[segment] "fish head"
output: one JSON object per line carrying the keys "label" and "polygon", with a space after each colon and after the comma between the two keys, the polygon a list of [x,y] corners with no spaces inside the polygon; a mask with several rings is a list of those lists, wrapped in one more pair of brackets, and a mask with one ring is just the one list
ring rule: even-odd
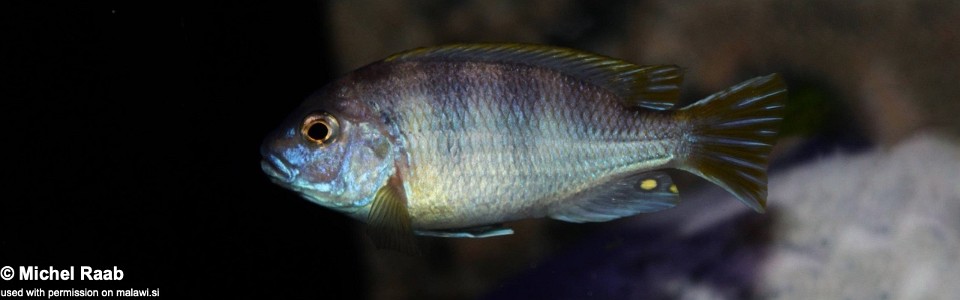
{"label": "fish head", "polygon": [[383,121],[373,112],[373,108],[348,86],[332,85],[308,98],[278,129],[267,136],[261,147],[262,160],[261,167],[274,183],[298,193],[305,199],[365,221],[370,204],[377,190],[386,184],[391,175],[395,173],[396,148],[389,137]]}

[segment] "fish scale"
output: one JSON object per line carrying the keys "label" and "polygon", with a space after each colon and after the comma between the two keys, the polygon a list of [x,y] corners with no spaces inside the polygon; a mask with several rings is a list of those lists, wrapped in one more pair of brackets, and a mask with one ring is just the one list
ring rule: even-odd
{"label": "fish scale", "polygon": [[489,237],[513,232],[497,224],[525,218],[546,216],[569,222],[598,222],[670,208],[679,203],[679,189],[662,169],[670,168],[688,171],[722,187],[752,209],[762,213],[766,202],[766,169],[769,151],[776,139],[786,97],[786,86],[777,74],[753,78],[682,108],[678,106],[682,70],[672,65],[637,65],[613,58],[565,48],[514,44],[464,44],[416,49],[399,53],[345,75],[308,98],[263,144],[261,166],[275,183],[301,194],[304,198],[368,223],[370,235],[378,246],[411,250],[411,233],[447,237]]}
{"label": "fish scale", "polygon": [[[513,67],[511,78],[491,84],[490,78],[461,78],[456,75],[464,72],[440,65],[432,74],[448,80],[428,80],[424,82],[458,85],[454,87],[438,86],[432,88],[443,93],[412,95],[397,99],[390,106],[398,108],[394,122],[399,132],[408,132],[402,140],[408,144],[407,152],[411,163],[407,181],[412,188],[408,193],[408,208],[413,216],[428,216],[429,224],[415,217],[412,223],[428,228],[441,228],[460,225],[460,220],[469,219],[481,223],[507,221],[530,216],[513,213],[518,211],[535,215],[545,215],[546,203],[560,200],[587,187],[583,182],[640,170],[639,162],[668,155],[665,149],[647,135],[629,135],[644,127],[642,119],[626,121],[637,114],[622,109],[618,101],[610,94],[587,87],[559,74],[540,74],[538,70]],[[567,88],[546,90],[529,89],[525,92],[516,87],[529,83],[520,78],[542,78],[538,87],[561,86]],[[512,115],[535,116],[537,128],[521,127],[510,121]],[[630,123],[622,136],[610,136],[616,125]],[[601,99],[583,99],[583,95],[601,95]],[[548,99],[540,100],[530,94],[544,94]],[[424,106],[440,108],[421,113]],[[459,149],[458,154],[450,159],[451,149]],[[467,69],[482,67],[468,64],[461,67]],[[451,118],[459,118],[463,123],[452,122]],[[428,91],[425,86],[414,91]],[[419,100],[427,103],[409,105]],[[499,68],[495,64],[482,68]],[[541,168],[530,168],[535,162]],[[533,101],[539,101],[541,105],[531,105]],[[609,143],[612,138],[622,142]],[[431,64],[418,66],[429,69]]]}

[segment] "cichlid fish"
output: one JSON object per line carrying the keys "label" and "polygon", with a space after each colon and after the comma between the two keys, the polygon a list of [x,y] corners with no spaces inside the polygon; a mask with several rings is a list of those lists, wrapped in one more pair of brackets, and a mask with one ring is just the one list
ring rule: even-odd
{"label": "cichlid fish", "polygon": [[682,108],[675,108],[682,79],[681,69],[671,65],[638,65],[608,57],[565,48],[512,44],[463,44],[411,50],[394,55],[348,74],[311,95],[262,145],[262,168],[275,183],[299,193],[302,197],[370,224],[371,236],[380,246],[401,247],[415,234],[450,237],[485,237],[513,233],[501,223],[520,219],[546,217],[571,222],[598,222],[671,208],[679,202],[678,189],[661,169],[672,168],[688,171],[721,186],[750,208],[762,213],[766,202],[768,154],[776,138],[786,98],[785,85],[777,74],[751,79]]}

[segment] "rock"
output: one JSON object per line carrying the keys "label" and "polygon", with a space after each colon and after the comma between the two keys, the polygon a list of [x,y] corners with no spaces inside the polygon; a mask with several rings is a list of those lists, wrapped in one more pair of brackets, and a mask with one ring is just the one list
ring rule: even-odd
{"label": "rock", "polygon": [[814,299],[947,299],[960,293],[960,199],[960,146],[940,136],[928,133],[914,136],[887,151],[881,148],[857,154],[835,154],[770,175],[768,214],[755,214],[717,186],[683,196],[684,202],[675,209],[619,221],[506,283],[488,296],[493,299],[544,297],[555,299],[578,299],[590,296],[605,299],[665,298],[672,299],[741,299],[745,298]]}
{"label": "rock", "polygon": [[760,270],[758,289],[763,298],[810,299],[842,298],[847,299],[928,299],[960,294],[960,212],[960,147],[935,135],[923,134],[914,137],[887,151],[881,150],[854,156],[837,155],[770,177],[771,206],[779,212],[770,253]]}

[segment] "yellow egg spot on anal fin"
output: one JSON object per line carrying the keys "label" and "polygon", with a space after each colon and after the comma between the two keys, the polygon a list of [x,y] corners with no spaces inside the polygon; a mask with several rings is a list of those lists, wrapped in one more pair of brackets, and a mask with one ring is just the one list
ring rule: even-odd
{"label": "yellow egg spot on anal fin", "polygon": [[644,179],[646,180],[642,180],[640,186],[643,190],[647,190],[647,191],[655,189],[657,186],[657,181],[654,179]]}
{"label": "yellow egg spot on anal fin", "polygon": [[581,196],[566,204],[554,207],[547,213],[551,218],[564,221],[577,223],[588,222],[603,222],[636,214],[656,212],[673,207],[680,202],[679,195],[668,191],[669,186],[674,184],[668,174],[658,171],[648,171],[619,178],[590,188],[582,192]]}
{"label": "yellow egg spot on anal fin", "polygon": [[675,184],[671,184],[669,188],[669,191],[672,193],[677,194],[679,193],[678,190],[677,186]]}

